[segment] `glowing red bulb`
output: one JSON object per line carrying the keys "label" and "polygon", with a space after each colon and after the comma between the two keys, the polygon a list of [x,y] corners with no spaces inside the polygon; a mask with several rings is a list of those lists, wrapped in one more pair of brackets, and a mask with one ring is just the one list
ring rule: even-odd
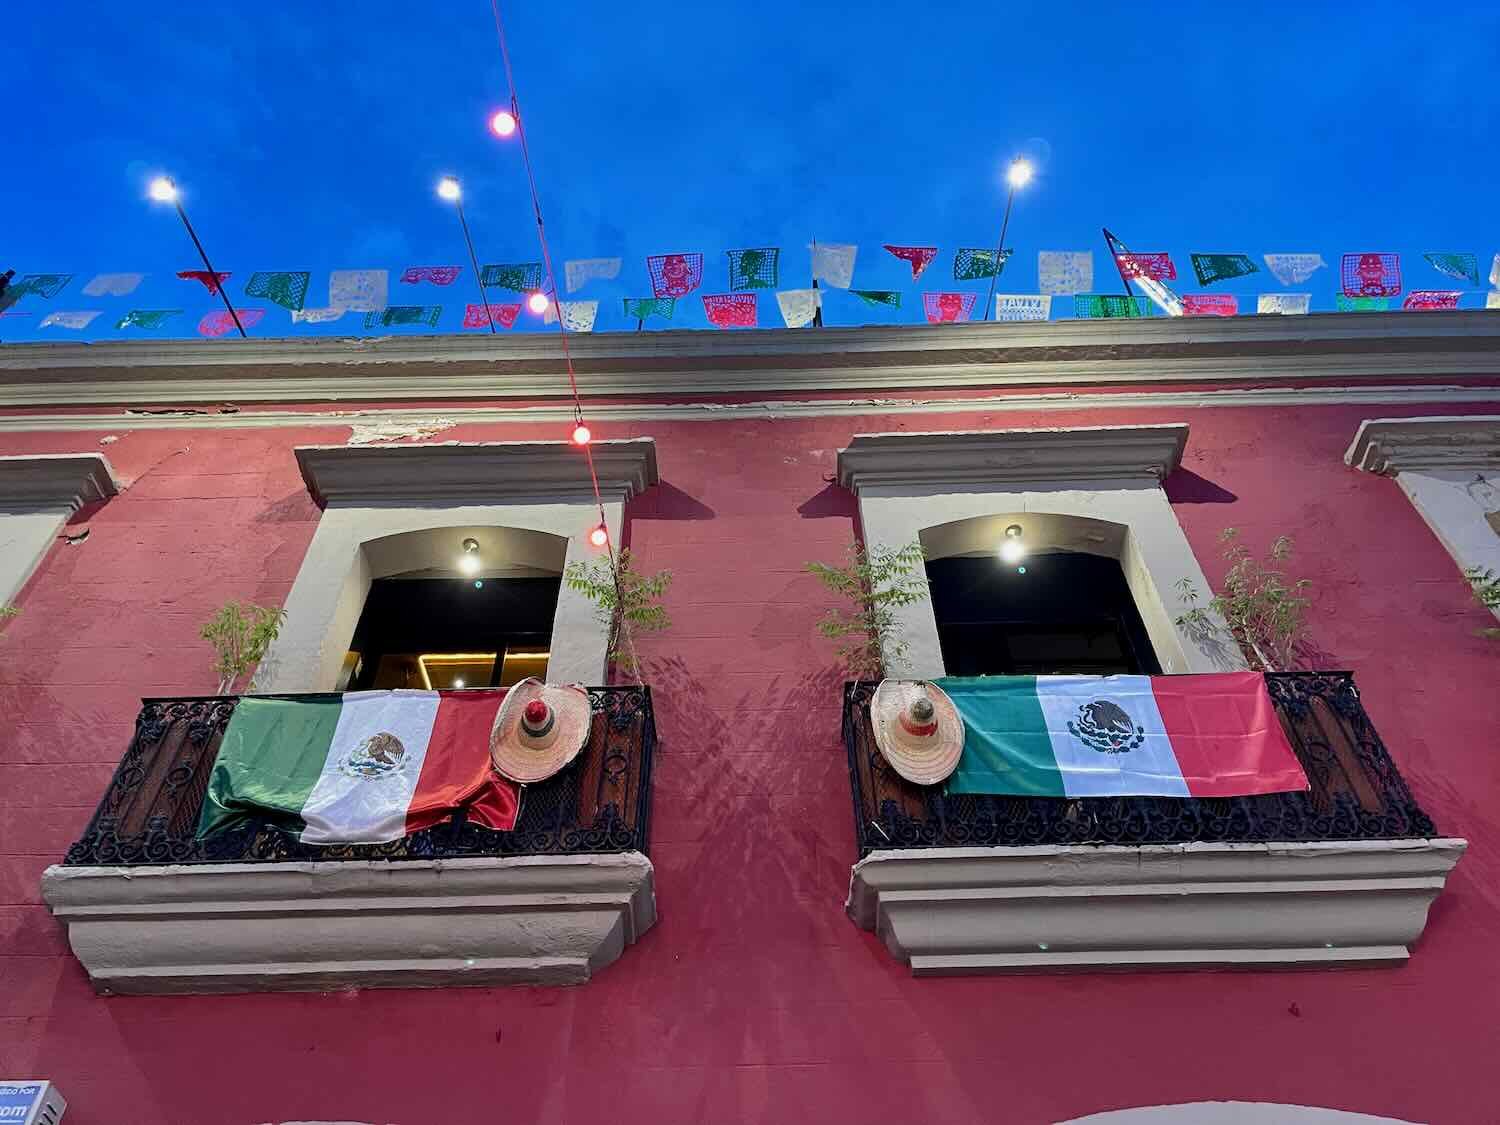
{"label": "glowing red bulb", "polygon": [[604,547],[608,541],[608,534],[606,528],[602,524],[597,526],[590,532],[589,537],[590,543],[596,547]]}
{"label": "glowing red bulb", "polygon": [[545,314],[549,306],[549,300],[545,293],[539,292],[534,292],[528,297],[527,302],[528,307],[533,314],[540,315]]}
{"label": "glowing red bulb", "polygon": [[585,424],[579,423],[572,432],[571,439],[575,444],[581,445],[585,445],[589,443],[591,439],[591,431]]}
{"label": "glowing red bulb", "polygon": [[516,132],[517,124],[515,116],[506,110],[500,110],[495,112],[490,121],[490,128],[498,136],[502,138],[508,138]]}

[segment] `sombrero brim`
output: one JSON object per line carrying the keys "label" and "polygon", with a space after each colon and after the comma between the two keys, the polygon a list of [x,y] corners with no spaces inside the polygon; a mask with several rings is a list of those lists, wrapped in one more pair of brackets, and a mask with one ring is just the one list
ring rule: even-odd
{"label": "sombrero brim", "polygon": [[[896,773],[913,784],[932,785],[945,780],[956,768],[962,753],[964,738],[964,724],[953,701],[937,686],[929,682],[888,680],[878,685],[871,702],[871,718],[876,746]],[[919,690],[933,703],[939,731],[930,738],[915,740],[904,737],[899,727],[899,717]]]}
{"label": "sombrero brim", "polygon": [[[495,769],[504,777],[523,784],[543,781],[557,773],[576,757],[588,740],[592,723],[591,707],[587,693],[577,686],[549,685],[528,677],[511,688],[497,713],[490,740],[491,759]],[[546,748],[539,749],[527,745],[521,738],[520,723],[525,704],[540,698],[551,707],[557,726],[557,735]]]}

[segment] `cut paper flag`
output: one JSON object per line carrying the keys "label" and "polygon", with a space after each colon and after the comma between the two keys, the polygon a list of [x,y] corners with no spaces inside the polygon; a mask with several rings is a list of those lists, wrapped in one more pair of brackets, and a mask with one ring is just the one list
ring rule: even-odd
{"label": "cut paper flag", "polygon": [[83,287],[82,294],[89,296],[122,296],[132,294],[146,276],[141,273],[107,273],[97,275]]}
{"label": "cut paper flag", "polygon": [[245,295],[267,299],[289,310],[303,309],[311,273],[303,271],[287,272],[259,272],[252,274],[245,288]]}
{"label": "cut paper flag", "polygon": [[436,326],[442,311],[442,306],[391,306],[379,311],[366,313],[365,328],[419,325]]}
{"label": "cut paper flag", "polygon": [[1486,294],[1486,309],[1500,309],[1500,291],[1493,291]]}
{"label": "cut paper flag", "polygon": [[1180,298],[1183,316],[1216,316],[1231,317],[1236,315],[1238,311],[1237,298],[1231,294],[1186,294]]}
{"label": "cut paper flag", "polygon": [[1158,281],[1175,280],[1177,276],[1175,265],[1167,252],[1128,252],[1117,255],[1117,261],[1122,277],[1129,279],[1146,278]]}
{"label": "cut paper flag", "polygon": [[422,266],[420,267],[409,267],[404,270],[399,280],[405,284],[417,284],[425,282],[440,286],[449,286],[461,275],[462,266]]}
{"label": "cut paper flag", "polygon": [[1382,296],[1350,296],[1343,293],[1336,295],[1336,306],[1338,311],[1345,312],[1384,311],[1389,308],[1389,298]]}
{"label": "cut paper flag", "polygon": [[906,262],[910,265],[913,280],[917,279],[935,258],[939,248],[933,247],[899,246],[888,244],[883,244],[885,249],[894,256]]}
{"label": "cut paper flag", "polygon": [[858,247],[851,244],[827,244],[814,242],[810,244],[813,280],[824,282],[836,288],[848,289],[852,283],[852,278]]}
{"label": "cut paper flag", "polygon": [[522,305],[518,302],[503,304],[488,304],[488,318],[485,305],[474,303],[466,304],[463,322],[463,329],[488,328],[491,317],[496,326],[507,329],[512,328],[520,313]]}
{"label": "cut paper flag", "polygon": [[1051,295],[1009,294],[1001,294],[996,296],[995,320],[1003,322],[1044,321],[1050,319]]}
{"label": "cut paper flag", "polygon": [[1257,299],[1257,314],[1265,314],[1298,315],[1307,314],[1309,310],[1311,295],[1305,293],[1297,294],[1290,293],[1286,294],[1262,294]]}
{"label": "cut paper flag", "polygon": [[702,299],[708,321],[717,328],[752,327],[757,326],[757,302],[755,293],[730,293],[726,294],[704,295]]}
{"label": "cut paper flag", "polygon": [[1399,255],[1394,253],[1352,253],[1343,255],[1341,263],[1342,294],[1349,296],[1396,296],[1402,291],[1402,282]]}
{"label": "cut paper flag", "polygon": [[87,311],[61,311],[50,313],[40,321],[39,327],[44,328],[52,326],[78,330],[86,328],[101,313],[95,309]]}
{"label": "cut paper flag", "polygon": [[34,294],[44,299],[52,299],[70,283],[74,275],[54,274],[28,274],[11,283],[7,290],[7,296],[18,297]]}
{"label": "cut paper flag", "polygon": [[672,319],[675,308],[675,298],[623,298],[625,316],[638,320],[643,320],[652,316],[659,316],[665,319]]}
{"label": "cut paper flag", "polygon": [[779,248],[769,247],[765,248],[733,249],[727,251],[730,290],[774,289],[779,283]]}
{"label": "cut paper flag", "polygon": [[293,324],[312,323],[326,323],[338,320],[351,310],[343,307],[330,307],[324,308],[291,310],[291,320]]}
{"label": "cut paper flag", "polygon": [[544,272],[542,262],[488,264],[482,267],[481,282],[484,287],[502,289],[515,292],[533,292],[542,289]]}
{"label": "cut paper flag", "polygon": [[701,253],[658,255],[647,257],[647,267],[651,278],[654,296],[658,298],[678,298],[686,295],[699,287],[702,281],[703,257]]}
{"label": "cut paper flag", "polygon": [[969,321],[978,294],[971,292],[945,292],[937,293],[929,292],[923,294],[924,313],[929,324],[959,322]]}
{"label": "cut paper flag", "polygon": [[187,270],[178,272],[176,276],[180,279],[197,281],[202,284],[210,295],[218,295],[221,284],[231,276],[231,272],[210,272],[206,270]]}
{"label": "cut paper flag", "polygon": [[[214,310],[204,315],[197,326],[199,334],[206,337],[219,337],[236,331],[234,320],[227,310]],[[264,317],[265,310],[258,308],[235,309],[241,324],[247,331]]]}
{"label": "cut paper flag", "polygon": [[389,273],[383,269],[353,269],[330,271],[328,307],[346,311],[378,311],[388,306]]}
{"label": "cut paper flag", "polygon": [[1455,309],[1462,294],[1458,291],[1412,290],[1406,297],[1402,304],[1403,310],[1420,311]]}
{"label": "cut paper flag", "polygon": [[955,254],[953,268],[953,276],[955,280],[975,280],[999,276],[1012,253],[1009,249],[1002,253],[992,248],[961,248]]}
{"label": "cut paper flag", "polygon": [[1184,798],[1219,798],[1308,790],[1307,776],[1289,743],[1259,673],[1237,672],[1171,676],[1021,676],[945,677],[934,681],[951,698],[964,723],[964,744],[957,768],[948,783],[948,793],[1065,797],[1162,796]]}
{"label": "cut paper flag", "polygon": [[1259,272],[1259,268],[1250,257],[1244,254],[1206,254],[1192,253],[1190,257],[1194,271],[1200,285],[1208,285],[1214,282],[1247,275]]}
{"label": "cut paper flag", "polygon": [[1500,253],[1497,253],[1493,260],[1488,279],[1491,287],[1500,289]]}
{"label": "cut paper flag", "polygon": [[[1164,283],[1146,274],[1137,274],[1133,280],[1144,291],[1147,298],[1166,315],[1175,317],[1184,315],[1182,302],[1175,292]],[[1133,293],[1130,281],[1126,279],[1120,263],[1121,258],[1131,253],[1122,241],[1105,228],[1103,233],[1128,294]]]}
{"label": "cut paper flag", "polygon": [[519,788],[491,769],[489,738],[505,690],[428,691],[393,690],[293,699],[242,697],[234,707],[211,771],[197,829],[199,838],[258,821],[268,822],[310,844],[390,842],[446,821],[461,808],[469,822],[497,831],[513,830],[519,810]]}
{"label": "cut paper flag", "polygon": [[1423,256],[1434,269],[1448,277],[1469,282],[1473,286],[1479,286],[1478,260],[1476,254],[1464,252],[1425,252]]}
{"label": "cut paper flag", "polygon": [[566,292],[573,293],[592,280],[612,280],[618,277],[621,268],[622,260],[617,257],[573,260],[564,261]]}
{"label": "cut paper flag", "polygon": [[129,327],[138,327],[148,329],[154,329],[160,327],[173,317],[180,314],[183,310],[177,309],[168,310],[131,310],[117,321],[115,327],[120,330]]}
{"label": "cut paper flag", "polygon": [[1319,253],[1267,253],[1262,256],[1270,271],[1280,284],[1285,285],[1299,284],[1327,264]]}
{"label": "cut paper flag", "polygon": [[788,328],[796,328],[805,327],[813,321],[820,304],[821,291],[814,289],[777,291],[776,297],[784,322]]}
{"label": "cut paper flag", "polygon": [[1085,292],[1093,287],[1093,251],[1039,251],[1038,256],[1038,267],[1039,289],[1043,294],[1056,295],[1071,295]]}
{"label": "cut paper flag", "polygon": [[1146,318],[1152,315],[1153,306],[1146,297],[1100,294],[1076,294],[1074,298],[1074,317],[1079,318]]}
{"label": "cut paper flag", "polygon": [[548,308],[544,315],[544,322],[549,324],[556,321],[560,310],[563,326],[566,331],[574,333],[587,333],[593,330],[599,305],[598,300],[581,300],[579,301],[549,302]]}
{"label": "cut paper flag", "polygon": [[897,308],[901,307],[901,293],[896,291],[857,290],[850,289],[850,293],[870,305],[883,305]]}

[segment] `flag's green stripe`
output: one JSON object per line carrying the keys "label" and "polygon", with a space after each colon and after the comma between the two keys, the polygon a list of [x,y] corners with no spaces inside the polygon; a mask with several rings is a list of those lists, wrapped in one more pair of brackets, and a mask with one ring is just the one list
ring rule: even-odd
{"label": "flag's green stripe", "polygon": [[949,677],[934,681],[950,696],[965,722],[965,742],[960,762],[947,787],[950,794],[1002,794],[1061,797],[1066,794],[1038,697],[1036,676],[998,676],[994,677]]}
{"label": "flag's green stripe", "polygon": [[311,700],[240,699],[223,736],[200,816],[198,835],[203,836],[249,817],[264,818],[295,834],[303,831],[302,808],[322,772],[343,705],[339,696]]}

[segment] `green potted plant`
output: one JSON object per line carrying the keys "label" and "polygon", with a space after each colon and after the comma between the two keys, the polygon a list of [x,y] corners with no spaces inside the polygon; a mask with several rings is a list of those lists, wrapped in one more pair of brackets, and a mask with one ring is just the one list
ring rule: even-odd
{"label": "green potted plant", "polygon": [[899,664],[909,647],[899,632],[896,610],[927,598],[928,584],[923,567],[926,552],[917,540],[900,547],[878,545],[870,549],[856,541],[849,546],[849,560],[838,567],[811,561],[805,566],[830,592],[850,601],[850,608],[831,608],[817,624],[818,632],[837,643],[837,653],[854,678],[879,678],[887,660]]}
{"label": "green potted plant", "polygon": [[210,642],[215,651],[215,671],[219,674],[218,694],[233,694],[236,682],[254,669],[278,634],[287,614],[284,609],[231,601],[227,603],[202,627],[201,636]]}

